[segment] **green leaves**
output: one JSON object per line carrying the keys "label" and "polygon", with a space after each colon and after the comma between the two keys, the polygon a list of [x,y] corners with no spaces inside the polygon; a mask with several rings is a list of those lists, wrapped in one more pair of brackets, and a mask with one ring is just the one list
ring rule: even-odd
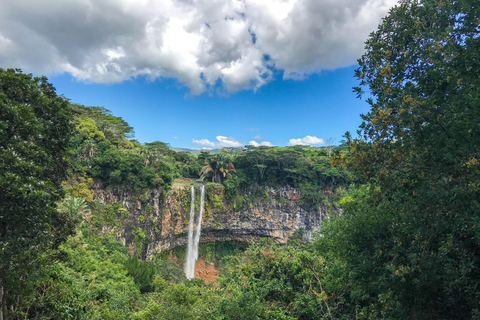
{"label": "green leaves", "polygon": [[338,154],[342,153],[342,145],[331,149],[298,146],[294,147],[258,147],[248,146],[244,151],[237,154],[234,159],[234,163],[236,171],[236,177],[227,179],[223,182],[229,193],[229,199],[236,200],[229,188],[231,180],[235,179],[235,184],[241,189],[247,189],[252,193],[250,197],[259,198],[261,194],[255,195],[256,191],[261,191],[266,187],[281,188],[287,186],[293,187],[300,191],[303,203],[307,206],[318,208],[319,205],[330,206],[330,199],[337,187],[345,186],[350,183],[349,172],[337,170],[332,162],[333,158],[330,153]]}
{"label": "green leaves", "polygon": [[368,311],[376,317],[401,318],[470,318],[477,308],[479,279],[480,273],[480,239],[475,235],[479,193],[473,186],[478,185],[480,178],[467,168],[470,160],[479,158],[480,142],[480,95],[480,29],[480,3],[476,1],[413,1],[405,0],[393,9],[366,43],[367,52],[361,58],[355,74],[360,82],[357,93],[367,87],[372,98],[367,100],[371,107],[370,113],[362,116],[364,122],[359,129],[359,138],[351,141],[351,155],[347,161],[350,169],[363,181],[373,184],[363,195],[355,190],[344,207],[347,216],[341,219],[329,234],[340,249],[339,253],[352,275],[351,285],[360,288],[358,302],[371,305]]}
{"label": "green leaves", "polygon": [[[253,319],[339,319],[347,312],[347,308],[341,306],[346,303],[339,288],[331,278],[326,260],[316,252],[307,251],[304,246],[299,245],[286,247],[273,244],[270,240],[265,239],[259,243],[251,245],[240,259],[233,259],[227,273],[221,276],[221,288],[230,294],[229,299],[225,299],[218,305],[225,319],[237,319],[238,310],[243,309],[247,310]],[[255,311],[251,310],[252,306],[256,306]]]}
{"label": "green leaves", "polygon": [[67,152],[70,137],[73,131],[71,110],[67,100],[57,96],[54,89],[45,77],[39,78],[24,74],[20,70],[0,69],[0,202],[2,206],[0,210],[0,289],[6,291],[1,302],[4,311],[8,308],[14,309],[17,294],[28,295],[31,291],[39,272],[38,267],[45,263],[43,254],[52,246],[56,246],[73,231],[74,224],[70,223],[68,216],[58,214],[55,203],[62,198],[61,182],[65,179],[68,167]]}
{"label": "green leaves", "polygon": [[206,164],[200,171],[200,175],[203,180],[206,177],[212,177],[212,182],[222,182],[225,178],[230,177],[236,171],[233,162],[233,157],[231,154],[224,152],[220,152],[208,160],[205,164]]}

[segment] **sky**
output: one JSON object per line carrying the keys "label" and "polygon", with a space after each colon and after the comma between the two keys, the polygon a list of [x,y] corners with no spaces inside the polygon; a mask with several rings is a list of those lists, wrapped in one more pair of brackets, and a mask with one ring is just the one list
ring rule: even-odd
{"label": "sky", "polygon": [[135,138],[141,142],[162,141],[176,147],[199,148],[238,147],[245,145],[307,145],[320,146],[332,141],[339,142],[346,131],[355,131],[361,122],[359,114],[368,112],[368,104],[357,99],[351,88],[359,84],[353,75],[357,60],[364,51],[364,43],[370,32],[374,31],[396,0],[107,0],[103,1],[85,0],[0,0],[0,68],[18,67],[28,73],[47,75],[59,93],[76,103],[105,107],[124,119],[135,128]]}

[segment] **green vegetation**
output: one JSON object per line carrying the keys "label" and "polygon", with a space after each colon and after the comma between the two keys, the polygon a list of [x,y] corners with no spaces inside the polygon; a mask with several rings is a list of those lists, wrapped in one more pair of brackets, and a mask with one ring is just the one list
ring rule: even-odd
{"label": "green vegetation", "polygon": [[[234,208],[238,208],[246,201],[258,201],[265,197],[269,187],[279,189],[286,186],[294,187],[301,192],[303,203],[314,208],[320,205],[331,206],[336,201],[335,196],[339,194],[341,190],[347,188],[351,181],[348,171],[334,167],[331,163],[332,159],[327,148],[318,148],[301,146],[289,147],[259,147],[247,146],[244,151],[236,153],[233,163],[237,173],[223,181],[226,197]],[[336,148],[336,152],[343,155],[347,152],[344,145]],[[244,198],[247,193],[248,199]]]}
{"label": "green vegetation", "polygon": [[[232,209],[238,209],[245,204],[245,193],[249,193],[249,202],[261,200],[267,187],[281,188],[288,185],[299,190],[304,195],[302,200],[305,204],[316,207],[320,205],[331,206],[333,201],[331,197],[339,187],[345,189],[351,181],[347,172],[331,165],[330,148],[292,147],[249,147],[242,149],[226,148],[215,155],[202,151],[197,156],[184,152],[175,152],[162,142],[147,143],[143,145],[132,139],[133,129],[122,119],[111,115],[109,111],[100,107],[86,107],[79,105],[72,105],[77,114],[75,120],[77,133],[72,139],[72,150],[71,159],[75,183],[85,183],[89,179],[101,181],[104,187],[126,189],[140,195],[153,188],[169,189],[176,177],[207,179],[225,186],[227,198]],[[344,145],[336,148],[337,153],[345,154],[347,152]]]}
{"label": "green vegetation", "polygon": [[351,156],[346,163],[358,178],[371,184],[354,192],[344,206],[349,216],[337,223],[342,234],[338,238],[337,248],[351,275],[362,304],[369,304],[368,313],[371,317],[414,319],[463,319],[479,317],[480,255],[479,221],[480,177],[480,125],[480,2],[466,1],[403,1],[387,18],[367,42],[367,52],[359,61],[360,66],[356,73],[363,86],[367,86],[375,97],[367,100],[372,110],[364,116],[359,138],[350,140]]}
{"label": "green vegetation", "polygon": [[[34,78],[15,70],[0,70],[0,295],[2,319],[290,319],[480,319],[480,311],[480,69],[480,2],[472,0],[457,1],[403,0],[370,37],[356,74],[360,81],[359,96],[368,88],[371,111],[364,116],[357,139],[346,133],[347,142],[336,148],[286,147],[248,147],[242,150],[225,149],[214,155],[202,151],[197,155],[173,151],[160,142],[141,144],[132,139],[133,128],[104,108],[73,105],[58,96],[45,78]],[[269,190],[289,186],[297,189],[305,206],[341,206],[344,213],[324,222],[321,235],[308,245],[297,232],[284,247],[265,240],[245,248],[231,243],[202,245],[200,253],[223,268],[217,285],[186,279],[179,265],[167,259],[168,251],[149,262],[138,259],[151,239],[143,224],[149,223],[149,208],[134,218],[120,203],[104,205],[94,201],[94,184],[129,190],[145,202],[150,188],[169,190],[175,177],[197,178],[201,175],[215,183],[207,183],[206,209],[217,212],[226,209],[219,193],[223,188],[231,210],[268,200]],[[115,229],[129,224],[135,244],[128,249],[115,239]],[[179,191],[183,208],[189,208],[188,196],[183,189]],[[171,251],[183,262],[182,247]]]}
{"label": "green vegetation", "polygon": [[0,248],[0,318],[8,319],[9,311],[17,307],[19,297],[31,295],[37,284],[38,267],[48,262],[46,254],[73,233],[71,221],[76,218],[71,210],[56,210],[56,202],[62,201],[63,193],[61,183],[65,179],[69,164],[66,160],[69,140],[72,133],[71,110],[67,100],[57,96],[54,89],[45,77],[37,78],[23,74],[18,70],[0,70]]}
{"label": "green vegetation", "polygon": [[201,168],[200,174],[203,178],[212,176],[212,182],[220,182],[224,179],[232,176],[232,172],[235,172],[235,168],[233,164],[233,156],[230,154],[225,152],[221,152],[212,157],[207,161],[205,166]]}
{"label": "green vegetation", "polygon": [[[161,186],[173,179],[171,168],[163,163],[156,165],[149,165],[149,154],[146,147],[126,138],[126,134],[131,132],[131,128],[127,126],[125,122],[118,118],[115,122],[108,123],[110,119],[116,117],[111,116],[108,111],[100,108],[88,108],[81,106],[77,106],[80,116],[76,118],[78,122],[77,128],[78,133],[73,140],[73,147],[72,162],[74,166],[74,172],[80,175],[87,174],[93,178],[101,179],[107,185],[113,186],[120,185],[133,189],[139,193],[149,188]],[[98,128],[104,128],[104,132]],[[89,115],[94,118],[86,117]]]}
{"label": "green vegetation", "polygon": [[199,168],[191,165],[197,160],[193,155],[183,152],[171,151],[166,143],[158,142],[148,143],[143,145],[132,139],[133,129],[123,119],[111,115],[109,110],[99,107],[87,107],[79,105],[73,105],[77,115],[74,120],[76,124],[77,133],[72,140],[72,150],[71,161],[73,165],[73,173],[77,176],[85,175],[102,181],[105,186],[118,187],[133,191],[140,195],[151,188],[161,188],[168,189],[176,177],[198,177]]}
{"label": "green vegetation", "polygon": [[[208,262],[213,262],[216,268],[222,270],[229,265],[228,259],[233,256],[238,256],[244,252],[248,248],[248,244],[232,241],[224,241],[226,242],[204,243],[199,243],[199,257],[203,258]],[[155,259],[162,261],[170,261],[170,254],[177,260],[179,265],[183,266],[187,254],[186,247],[177,247],[172,249],[162,251],[160,254],[156,255]]]}

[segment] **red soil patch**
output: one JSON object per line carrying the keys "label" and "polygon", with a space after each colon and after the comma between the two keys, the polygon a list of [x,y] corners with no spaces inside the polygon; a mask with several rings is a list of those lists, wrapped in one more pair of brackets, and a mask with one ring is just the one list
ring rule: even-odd
{"label": "red soil patch", "polygon": [[195,277],[202,279],[208,285],[211,281],[216,282],[216,280],[219,275],[219,271],[217,270],[212,262],[206,262],[203,258],[199,257],[196,262],[195,267]]}

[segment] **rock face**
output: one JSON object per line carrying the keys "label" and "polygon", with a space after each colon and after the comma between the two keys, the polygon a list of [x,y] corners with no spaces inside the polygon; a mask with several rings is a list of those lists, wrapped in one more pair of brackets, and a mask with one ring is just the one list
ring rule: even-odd
{"label": "rock face", "polygon": [[[287,186],[278,190],[271,188],[265,188],[263,198],[255,202],[249,202],[236,210],[230,209],[227,205],[224,194],[224,187],[219,184],[207,184],[205,195],[205,209],[203,217],[200,242],[204,243],[222,241],[234,241],[245,242],[256,241],[264,237],[272,238],[283,245],[296,230],[303,229],[305,240],[309,240],[312,232],[320,232],[321,220],[327,216],[326,210],[321,208],[313,209],[301,206],[302,195],[296,190]],[[164,250],[187,244],[188,225],[190,205],[190,185],[195,182],[185,181],[175,185],[168,193],[160,190],[152,190],[139,196],[127,191],[118,189],[105,190],[99,182],[95,186],[94,200],[104,204],[112,204],[120,202],[129,212],[129,218],[121,225],[104,227],[104,232],[113,232],[117,238],[132,249],[141,248],[143,258],[147,258]],[[145,236],[143,240],[138,237],[139,228]],[[246,189],[243,196],[247,199],[250,195]],[[196,206],[198,206],[199,199],[197,194]],[[139,241],[144,241],[139,247]]]}

